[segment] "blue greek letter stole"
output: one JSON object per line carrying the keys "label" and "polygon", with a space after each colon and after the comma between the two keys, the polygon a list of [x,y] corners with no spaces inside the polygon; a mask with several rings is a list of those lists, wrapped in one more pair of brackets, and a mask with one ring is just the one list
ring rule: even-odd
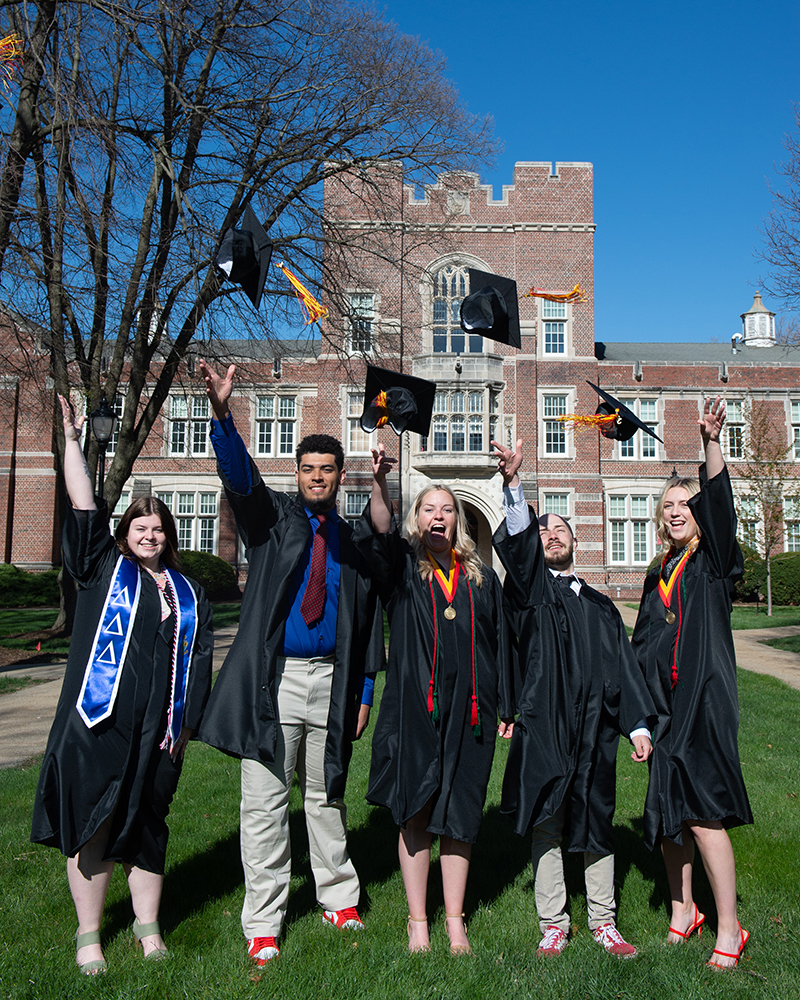
{"label": "blue greek letter stole", "polygon": [[176,621],[172,657],[172,684],[166,735],[162,746],[171,749],[180,732],[192,657],[197,630],[197,596],[188,582],[181,574],[171,570],[165,571],[176,598]]}
{"label": "blue greek letter stole", "polygon": [[[110,716],[113,710],[130,641],[141,592],[141,576],[138,564],[120,555],[116,564],[93,644],[76,706],[78,713],[89,729]],[[180,732],[197,629],[197,597],[189,582],[178,572],[167,570],[166,574],[176,599],[174,610],[176,617],[172,654],[171,685],[167,731],[163,745],[171,748]]]}

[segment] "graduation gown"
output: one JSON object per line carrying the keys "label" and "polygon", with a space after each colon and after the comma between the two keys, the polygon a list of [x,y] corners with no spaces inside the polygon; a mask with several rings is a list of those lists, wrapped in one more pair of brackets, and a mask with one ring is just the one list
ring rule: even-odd
{"label": "graduation gown", "polygon": [[[701,491],[689,500],[690,509],[702,533],[697,549],[687,562],[678,586],[673,588],[670,608],[676,617],[673,624],[666,623],[666,610],[658,591],[660,567],[647,575],[632,643],[658,712],[644,820],[645,843],[652,849],[662,835],[680,844],[683,820],[719,820],[726,828],[753,822],[740,764],[738,748],[739,709],[734,647],[730,623],[732,584],[742,571],[743,560],[736,536],[736,513],[727,468],[709,481],[704,464],[700,469]],[[677,652],[677,684],[672,686],[672,664]]]}
{"label": "graduation gown", "polygon": [[[438,582],[422,580],[413,550],[395,529],[391,534],[374,534],[366,512],[356,527],[356,542],[369,561],[387,612],[390,628],[389,661],[385,687],[372,743],[372,754],[367,801],[390,808],[396,824],[403,826],[432,798],[434,802],[427,831],[469,843],[477,841],[492,763],[498,718],[511,718],[514,714],[506,629],[503,618],[501,586],[494,571],[484,565],[482,586],[471,583],[475,628],[475,659],[481,726],[480,736],[471,727],[472,659],[470,596],[466,574],[460,573],[453,605],[457,616],[451,621],[442,614],[448,603]],[[436,604],[435,624],[441,655],[437,681],[438,721],[427,708],[434,656],[434,600]]]}
{"label": "graduation gown", "polygon": [[564,579],[560,584],[547,567],[535,518],[526,530],[510,536],[503,522],[494,534],[494,546],[507,571],[504,589],[505,607],[518,642],[521,683],[518,711],[503,784],[502,811],[515,814],[515,829],[520,834],[555,815],[562,803],[566,803],[570,851],[587,851],[604,855],[613,853],[613,820],[616,792],[616,757],[620,733],[629,734],[641,721],[656,717],[654,707],[632,652],[619,612],[608,598],[583,583],[578,597]]}
{"label": "graduation gown", "polygon": [[[298,496],[271,491],[265,484],[251,459],[252,488],[248,494],[235,493],[220,472],[248,558],[248,577],[243,597],[238,632],[217,679],[197,737],[233,756],[274,763],[280,723],[277,699],[277,660],[283,655],[285,622],[288,611],[288,590],[292,574],[306,551],[312,531],[307,514]],[[340,579],[332,684],[325,753],[325,784],[329,802],[343,798],[365,675],[384,668],[383,623],[367,565],[352,542],[352,528],[339,519]]]}
{"label": "graduation gown", "polygon": [[[64,680],[40,775],[34,805],[31,840],[57,847],[67,856],[74,856],[112,813],[113,817],[105,859],[130,863],[155,873],[163,873],[168,835],[165,819],[183,766],[172,761],[167,749],[159,749],[166,732],[171,682],[171,657],[175,618],[174,613],[162,622],[159,591],[151,575],[142,569],[140,597],[114,707],[109,718],[88,729],[75,706],[120,551],[109,531],[108,510],[86,511],[69,509],[66,514],[62,540],[64,564],[79,586],[73,632]],[[197,631],[188,682],[182,725],[197,730],[210,689],[213,642],[211,609],[199,584],[188,580],[198,598]]]}

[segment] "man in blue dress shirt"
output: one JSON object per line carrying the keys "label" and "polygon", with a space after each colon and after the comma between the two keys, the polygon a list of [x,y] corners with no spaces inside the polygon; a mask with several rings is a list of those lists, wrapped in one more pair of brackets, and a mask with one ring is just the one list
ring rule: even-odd
{"label": "man in blue dress shirt", "polygon": [[346,810],[342,799],[353,740],[360,736],[368,721],[374,673],[383,664],[383,638],[380,611],[366,566],[351,541],[351,528],[336,515],[337,492],[345,477],[341,443],[327,435],[309,435],[297,447],[297,495],[289,496],[266,487],[235,428],[228,404],[233,386],[234,365],[221,377],[203,361],[200,365],[214,413],[210,432],[221,477],[248,555],[248,578],[243,597],[239,629],[211,697],[199,735],[206,742],[242,759],[241,848],[246,893],[241,920],[251,958],[260,966],[276,956],[288,898],[291,864],[288,813],[292,777],[297,771],[304,802],[311,861],[323,922],[342,930],[363,928],[356,908],[361,886],[346,847]]}

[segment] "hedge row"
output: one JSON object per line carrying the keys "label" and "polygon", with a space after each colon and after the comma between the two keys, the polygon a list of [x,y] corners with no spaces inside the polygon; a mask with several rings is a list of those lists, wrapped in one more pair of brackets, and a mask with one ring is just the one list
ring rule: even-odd
{"label": "hedge row", "polygon": [[[773,605],[800,605],[800,553],[781,553],[774,556],[770,562]],[[756,594],[760,594],[763,600],[766,596],[766,563],[756,551],[746,546],[742,546],[744,557],[744,574],[736,589],[736,597],[740,600],[755,600]]]}
{"label": "hedge row", "polygon": [[[25,572],[12,565],[0,563],[0,607],[35,607],[58,606],[60,600],[57,569],[38,573]],[[182,570],[188,576],[194,579],[204,587],[209,600],[237,600],[240,596],[234,568],[220,558],[206,553],[183,550],[180,554]]]}
{"label": "hedge row", "polygon": [[25,572],[10,564],[0,564],[0,607],[50,607],[59,605],[58,570],[51,570],[40,573]]}

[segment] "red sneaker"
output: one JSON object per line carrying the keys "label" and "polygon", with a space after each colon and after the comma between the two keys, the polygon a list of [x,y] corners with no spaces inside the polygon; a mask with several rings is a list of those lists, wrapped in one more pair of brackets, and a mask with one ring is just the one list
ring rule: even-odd
{"label": "red sneaker", "polygon": [[627,943],[617,929],[615,925],[608,923],[596,928],[593,932],[593,936],[596,942],[600,944],[609,954],[622,958],[631,958],[635,956],[637,952],[635,947]]}
{"label": "red sneaker", "polygon": [[558,926],[552,925],[546,928],[542,939],[536,953],[538,956],[557,957],[564,951],[568,944],[568,940],[566,935]]}
{"label": "red sneaker", "polygon": [[279,955],[279,948],[275,937],[256,937],[252,939],[247,939],[248,947],[248,954],[257,966],[263,966]]}
{"label": "red sneaker", "polygon": [[344,909],[336,911],[332,911],[324,910],[322,917],[323,923],[334,927],[340,930],[364,930],[364,925],[355,907],[349,907]]}

